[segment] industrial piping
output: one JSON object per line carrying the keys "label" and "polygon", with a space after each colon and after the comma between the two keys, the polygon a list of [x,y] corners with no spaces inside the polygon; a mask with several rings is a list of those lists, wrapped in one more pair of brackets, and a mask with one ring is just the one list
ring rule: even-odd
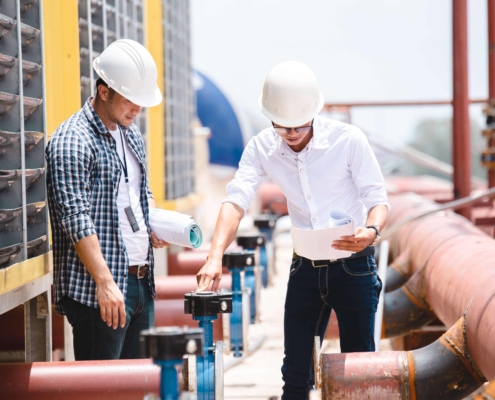
{"label": "industrial piping", "polygon": [[464,323],[466,319],[462,318],[439,339],[430,345],[415,351],[335,354],[321,354],[315,368],[322,368],[314,375],[318,378],[315,386],[321,388],[323,399],[341,400],[346,399],[389,400],[460,400],[483,384],[484,378],[470,358],[464,334]]}
{"label": "industrial piping", "polygon": [[[352,354],[331,354],[322,356],[321,382],[325,387],[323,393],[333,399],[353,399],[357,398],[380,399],[461,399],[482,383],[485,378],[495,379],[495,341],[495,317],[495,271],[492,266],[495,255],[495,241],[485,235],[478,235],[468,229],[463,235],[454,236],[448,240],[443,240],[444,229],[440,229],[437,224],[432,224],[431,229],[436,229],[438,233],[425,242],[424,249],[430,255],[424,267],[411,278],[411,286],[418,290],[424,306],[428,308],[448,327],[453,327],[440,340],[425,348],[411,352]],[[421,235],[410,236],[411,242]],[[385,313],[385,324],[387,324],[387,303]],[[437,365],[435,360],[444,360]],[[432,362],[435,368],[431,369]]]}
{"label": "industrial piping", "polygon": [[49,362],[0,364],[0,399],[35,400],[107,400],[111,399],[120,400],[142,400],[145,395],[151,393],[159,393],[159,386],[160,368],[152,363],[151,359],[143,359],[139,360],[85,361],[71,362]]}

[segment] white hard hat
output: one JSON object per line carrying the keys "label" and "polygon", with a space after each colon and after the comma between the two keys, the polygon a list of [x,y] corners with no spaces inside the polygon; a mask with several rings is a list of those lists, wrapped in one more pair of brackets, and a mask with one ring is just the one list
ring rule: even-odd
{"label": "white hard hat", "polygon": [[305,65],[299,62],[292,61],[288,61],[276,65],[268,74],[265,80],[262,93],[259,98],[258,104],[263,114],[276,124],[286,127],[297,127],[309,122],[320,112],[324,104],[324,100],[322,95],[318,88],[317,80],[313,72]]}
{"label": "white hard hat", "polygon": [[151,55],[147,49],[139,43],[135,41],[127,39],[123,39],[112,42],[93,62],[93,66],[96,72],[105,82],[111,88],[128,100],[137,105],[143,107],[152,107],[162,103],[162,94],[157,85],[157,67]]}

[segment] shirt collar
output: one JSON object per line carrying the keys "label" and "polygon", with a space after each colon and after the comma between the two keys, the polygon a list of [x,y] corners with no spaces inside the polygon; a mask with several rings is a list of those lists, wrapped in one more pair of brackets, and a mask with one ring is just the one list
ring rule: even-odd
{"label": "shirt collar", "polygon": [[[86,101],[83,107],[83,112],[88,120],[95,129],[97,133],[102,134],[109,134],[109,130],[107,128],[103,123],[98,115],[95,111],[91,104],[91,102],[94,97],[89,97]],[[129,127],[121,126],[119,125],[124,135],[127,135]]]}
{"label": "shirt collar", "polygon": [[[308,150],[315,149],[324,149],[329,147],[328,139],[324,137],[323,128],[323,124],[320,117],[316,116],[313,122],[313,136],[307,146]],[[270,129],[275,138],[274,142],[271,147],[269,152],[269,156],[270,155],[276,152],[281,154],[285,146],[283,146],[284,143],[282,139],[274,130],[273,125]]]}

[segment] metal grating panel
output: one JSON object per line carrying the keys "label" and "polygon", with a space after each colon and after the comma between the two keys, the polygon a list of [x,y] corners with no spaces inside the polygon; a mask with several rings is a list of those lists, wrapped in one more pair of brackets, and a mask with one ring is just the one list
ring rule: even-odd
{"label": "metal grating panel", "polygon": [[[144,45],[144,0],[78,0],[80,52],[81,88],[81,104],[84,104],[88,97],[94,96],[96,81],[98,77],[92,68],[92,62],[109,44],[118,39],[132,39]],[[145,109],[134,121],[139,128],[146,143],[146,122]]]}
{"label": "metal grating panel", "polygon": [[190,53],[190,27],[189,0],[164,0],[164,48],[165,82],[165,110],[166,200],[173,200],[186,196],[194,192],[195,183],[194,178],[194,141],[191,123],[193,116],[193,99],[192,76]]}
{"label": "metal grating panel", "polygon": [[42,34],[41,17],[41,6],[39,0],[13,0],[0,2],[0,269],[10,265],[48,252],[47,229],[48,224],[46,206],[44,146],[46,142],[45,125]]}

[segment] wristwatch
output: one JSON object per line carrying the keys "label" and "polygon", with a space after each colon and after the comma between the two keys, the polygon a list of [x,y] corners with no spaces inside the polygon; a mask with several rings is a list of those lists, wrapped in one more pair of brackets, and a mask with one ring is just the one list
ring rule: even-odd
{"label": "wristwatch", "polygon": [[379,227],[376,225],[369,225],[365,227],[367,228],[374,229],[376,233],[376,236],[374,240],[371,244],[371,246],[375,246],[378,242],[380,240],[380,236]]}

